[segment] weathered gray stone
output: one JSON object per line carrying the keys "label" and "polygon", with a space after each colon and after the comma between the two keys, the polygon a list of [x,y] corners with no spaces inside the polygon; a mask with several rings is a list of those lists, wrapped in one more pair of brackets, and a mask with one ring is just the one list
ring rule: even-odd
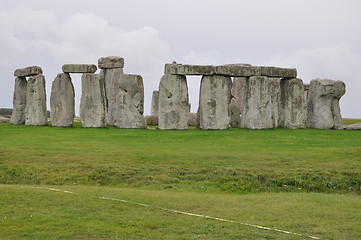
{"label": "weathered gray stone", "polygon": [[0,115],[0,123],[10,123],[10,120],[12,119],[5,117],[1,117]]}
{"label": "weathered gray stone", "polygon": [[339,102],[340,98],[345,94],[345,83],[341,81],[337,81],[326,79],[315,79],[310,82],[308,96],[307,104],[308,114],[307,112],[306,126],[310,128],[327,129],[343,129],[342,119],[340,111]]}
{"label": "weathered gray stone", "polygon": [[15,80],[14,92],[13,99],[13,110],[10,122],[17,125],[21,125],[25,124],[25,117],[26,99],[27,85],[27,81],[25,77],[16,77]]}
{"label": "weathered gray stone", "polygon": [[154,116],[158,116],[159,114],[159,91],[153,91],[152,97],[151,110],[151,115]]}
{"label": "weathered gray stone", "polygon": [[304,117],[304,89],[303,80],[296,78],[291,79],[282,79],[281,84],[281,96],[279,110],[279,120],[278,125],[281,127],[290,128],[294,129],[303,127]]}
{"label": "weathered gray stone", "polygon": [[123,68],[124,66],[124,58],[123,58],[116,56],[109,56],[107,57],[103,57],[99,59],[98,60],[98,65],[99,69],[106,69],[119,68]]}
{"label": "weathered gray stone", "polygon": [[97,69],[96,65],[92,64],[64,64],[62,67],[62,71],[65,73],[94,73],[98,70]]}
{"label": "weathered gray stone", "polygon": [[192,65],[174,64],[166,64],[165,67],[165,74],[182,75],[214,75],[214,66],[210,65]]}
{"label": "weathered gray stone", "polygon": [[145,128],[146,124],[145,119],[143,115],[144,109],[144,91],[143,80],[140,75],[133,75],[125,74],[121,75],[119,85],[117,97],[116,99],[113,113],[115,118],[115,126],[119,128]]}
{"label": "weathered gray stone", "polygon": [[122,68],[113,68],[109,69],[103,69],[100,74],[104,77],[105,85],[105,93],[106,115],[106,125],[115,126],[119,115],[118,111],[119,107],[118,98],[119,90],[120,88],[121,78],[124,74]]}
{"label": "weathered gray stone", "polygon": [[14,73],[14,76],[21,77],[26,77],[38,75],[43,73],[42,68],[38,66],[32,66],[28,67],[20,69],[16,69]]}
{"label": "weathered gray stone", "polygon": [[276,121],[274,115],[276,111],[274,102],[278,99],[277,92],[277,85],[270,82],[275,80],[264,76],[254,76],[247,78],[247,95],[244,107],[241,113],[241,127],[244,128],[256,129],[271,128],[276,127]]}
{"label": "weathered gray stone", "polygon": [[26,99],[25,118],[25,125],[31,125],[40,126],[48,124],[47,117],[46,100],[45,77],[42,75],[38,75],[29,77],[27,85]]}
{"label": "weathered gray stone", "polygon": [[247,80],[245,77],[234,77],[233,82],[231,90],[232,100],[231,98],[230,109],[231,114],[230,121],[230,125],[237,128],[240,127],[241,119],[241,113],[244,107],[245,102],[246,102]]}
{"label": "weathered gray stone", "polygon": [[280,118],[279,114],[279,110],[281,98],[281,78],[268,77],[269,85],[270,102],[271,112],[271,118],[273,123],[273,127],[275,128],[279,126],[279,118]]}
{"label": "weathered gray stone", "polygon": [[229,107],[231,99],[231,91],[232,81],[230,77],[223,76],[217,75],[211,76],[203,76],[201,82],[199,100],[199,108],[198,112],[199,116],[199,127],[202,129],[225,129],[229,128],[230,120],[230,112]]}
{"label": "weathered gray stone", "polygon": [[361,123],[355,123],[357,124],[345,125],[342,127],[346,130],[361,130]]}
{"label": "weathered gray stone", "polygon": [[67,73],[58,74],[52,84],[51,94],[50,101],[51,112],[50,117],[52,126],[63,127],[70,127],[73,125],[75,112],[74,107],[75,106],[74,101],[75,95],[74,91],[74,87],[72,83],[70,75]]}
{"label": "weathered gray stone", "polygon": [[89,127],[105,127],[105,118],[104,85],[104,78],[99,74],[91,74],[87,73],[82,75],[82,93],[80,107],[80,115],[82,126],[86,128]]}
{"label": "weathered gray stone", "polygon": [[259,66],[252,66],[245,64],[231,64],[227,65],[215,66],[215,74],[223,75],[227,76],[236,77],[241,77],[260,76],[264,76],[280,78],[293,78],[297,76],[297,71],[296,69],[284,68],[273,67]]}
{"label": "weathered gray stone", "polygon": [[309,84],[304,84],[304,120],[308,119],[307,118],[307,104],[308,94],[309,88]]}
{"label": "weathered gray stone", "polygon": [[184,75],[175,75],[165,74],[161,79],[159,87],[159,129],[187,129],[187,120],[189,109],[189,105],[188,90],[186,78]]}

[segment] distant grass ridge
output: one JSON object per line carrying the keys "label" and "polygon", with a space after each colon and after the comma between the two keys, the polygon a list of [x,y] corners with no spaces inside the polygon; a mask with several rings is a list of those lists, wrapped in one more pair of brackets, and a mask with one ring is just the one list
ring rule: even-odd
{"label": "distant grass ridge", "polygon": [[361,131],[347,131],[304,129],[295,130],[285,129],[252,130],[242,129],[232,129],[221,131],[206,131],[193,128],[187,131],[171,131],[105,128],[107,129],[83,129],[78,122],[74,128],[36,127],[30,126],[18,126],[1,123],[0,128],[1,135],[0,144],[0,184],[97,185],[156,190],[239,193],[258,192],[316,192],[361,194]]}

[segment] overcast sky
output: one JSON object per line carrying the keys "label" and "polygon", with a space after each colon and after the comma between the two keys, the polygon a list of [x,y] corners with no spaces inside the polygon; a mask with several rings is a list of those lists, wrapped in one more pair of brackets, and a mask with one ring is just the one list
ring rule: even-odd
{"label": "overcast sky", "polygon": [[[98,58],[106,56],[120,56],[125,58],[125,73],[142,75],[144,81],[145,91],[145,114],[150,114],[151,91],[158,89],[159,80],[163,74],[164,64],[174,60],[179,63],[198,64],[208,64],[249,63],[253,65],[265,65],[297,68],[299,76],[306,84],[315,78],[326,78],[345,81],[347,92],[341,100],[341,109],[343,117],[361,118],[361,1],[357,0],[228,0],[135,0],[131,1],[115,0],[92,1],[86,0],[64,0],[60,1],[38,0],[0,0],[0,108],[11,108],[14,85],[14,69],[35,65],[42,66],[46,80],[48,101],[52,82],[65,63],[97,63]],[[192,111],[195,112],[198,106],[198,94],[200,77],[188,77],[188,84]],[[76,93],[77,113],[80,99],[80,75],[72,75]]]}

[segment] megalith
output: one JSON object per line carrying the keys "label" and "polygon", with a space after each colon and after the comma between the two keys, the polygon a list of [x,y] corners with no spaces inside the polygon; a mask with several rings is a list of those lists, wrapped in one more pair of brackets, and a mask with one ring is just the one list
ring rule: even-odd
{"label": "megalith", "polygon": [[50,102],[51,112],[50,117],[52,126],[63,127],[72,127],[74,121],[75,109],[75,105],[74,101],[75,98],[74,87],[72,83],[70,75],[67,73],[58,74],[52,84]]}
{"label": "megalith", "polygon": [[114,125],[119,128],[145,128],[146,124],[145,119],[143,115],[144,109],[144,89],[142,76],[138,75],[122,74],[119,80],[118,86],[118,90],[113,108],[114,109],[113,114],[115,115],[111,116],[115,119]]}
{"label": "megalith", "polygon": [[276,84],[269,84],[276,79],[263,76],[253,76],[248,78],[247,79],[247,85],[246,96],[244,105],[243,109],[241,113],[241,128],[259,129],[276,127],[277,123],[273,115],[276,111],[275,109],[276,105],[274,102],[278,99],[277,94],[277,89],[280,86]]}
{"label": "megalith", "polygon": [[27,81],[25,77],[16,77],[15,80],[14,92],[13,97],[13,110],[12,115],[10,121],[10,123],[17,125],[21,125],[25,124],[25,117],[26,99],[27,85]]}
{"label": "megalith", "polygon": [[282,79],[281,84],[281,95],[279,109],[279,120],[278,125],[281,127],[290,128],[294,129],[303,127],[304,117],[304,88],[303,81],[298,78],[293,78],[291,79]]}
{"label": "megalith", "polygon": [[339,102],[340,98],[344,95],[346,90],[344,82],[326,79],[315,79],[310,82],[308,94],[307,104],[308,114],[307,112],[306,126],[310,128],[327,129],[343,129],[342,119],[340,111]]}
{"label": "megalith", "polygon": [[124,73],[123,71],[124,63],[124,59],[119,57],[113,56],[108,57],[103,57],[98,60],[98,68],[102,69],[100,74],[104,77],[105,91],[105,95],[106,125],[116,126],[117,119],[119,116],[119,111],[118,113],[119,107],[117,102],[118,100],[118,95],[120,87],[121,77]]}
{"label": "megalith", "polygon": [[159,87],[159,129],[174,129],[183,130],[188,128],[188,121],[189,105],[188,90],[186,76],[182,75],[177,75],[165,74],[161,79]]}
{"label": "megalith", "polygon": [[237,128],[240,127],[241,119],[241,111],[243,110],[245,102],[247,85],[247,78],[245,77],[234,77],[233,80],[231,91],[232,99],[231,97],[230,110],[230,115],[231,113],[230,120],[230,125]]}
{"label": "megalith", "polygon": [[25,120],[25,125],[33,125],[38,126],[47,125],[48,121],[47,120],[46,97],[45,78],[42,74],[34,76],[29,77],[27,85],[26,97]]}
{"label": "megalith", "polygon": [[95,73],[97,69],[96,65],[92,64],[64,64],[62,67],[62,71],[65,73]]}
{"label": "megalith", "polygon": [[80,115],[82,126],[86,128],[91,127],[105,127],[105,113],[104,90],[104,78],[99,74],[94,74],[86,73],[82,75],[82,91],[80,107]]}
{"label": "megalith", "polygon": [[153,91],[152,95],[151,110],[151,115],[154,116],[158,116],[159,114],[159,91]]}
{"label": "megalith", "polygon": [[200,92],[199,99],[199,107],[198,111],[199,117],[199,127],[202,129],[225,129],[229,128],[230,120],[230,112],[229,107],[231,99],[231,91],[232,81],[230,77],[223,76],[219,75],[212,75],[208,76],[204,75],[201,80]]}

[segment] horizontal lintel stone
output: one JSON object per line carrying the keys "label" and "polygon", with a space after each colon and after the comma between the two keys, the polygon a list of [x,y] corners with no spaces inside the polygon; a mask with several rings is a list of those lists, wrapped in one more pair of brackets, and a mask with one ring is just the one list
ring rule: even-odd
{"label": "horizontal lintel stone", "polygon": [[16,69],[14,73],[14,76],[19,77],[26,77],[38,75],[43,73],[42,68],[38,66],[32,66],[28,67],[20,69]]}
{"label": "horizontal lintel stone", "polygon": [[253,66],[242,64],[229,64],[231,65],[227,65],[217,66],[215,68],[215,74],[220,75],[222,75],[234,77],[239,77],[262,76],[273,77],[288,78],[295,78],[297,75],[297,70],[292,68],[281,68],[277,67],[259,66]]}
{"label": "horizontal lintel stone", "polygon": [[107,57],[103,57],[99,59],[98,60],[98,67],[101,69],[118,68],[123,68],[124,66],[124,58],[123,58],[116,56],[111,56]]}
{"label": "horizontal lintel stone", "polygon": [[64,64],[62,67],[62,71],[65,73],[94,73],[98,70],[97,69],[96,65],[92,64]]}
{"label": "horizontal lintel stone", "polygon": [[165,74],[180,75],[213,75],[215,74],[214,70],[214,66],[210,65],[192,65],[174,64],[166,64],[165,67]]}

